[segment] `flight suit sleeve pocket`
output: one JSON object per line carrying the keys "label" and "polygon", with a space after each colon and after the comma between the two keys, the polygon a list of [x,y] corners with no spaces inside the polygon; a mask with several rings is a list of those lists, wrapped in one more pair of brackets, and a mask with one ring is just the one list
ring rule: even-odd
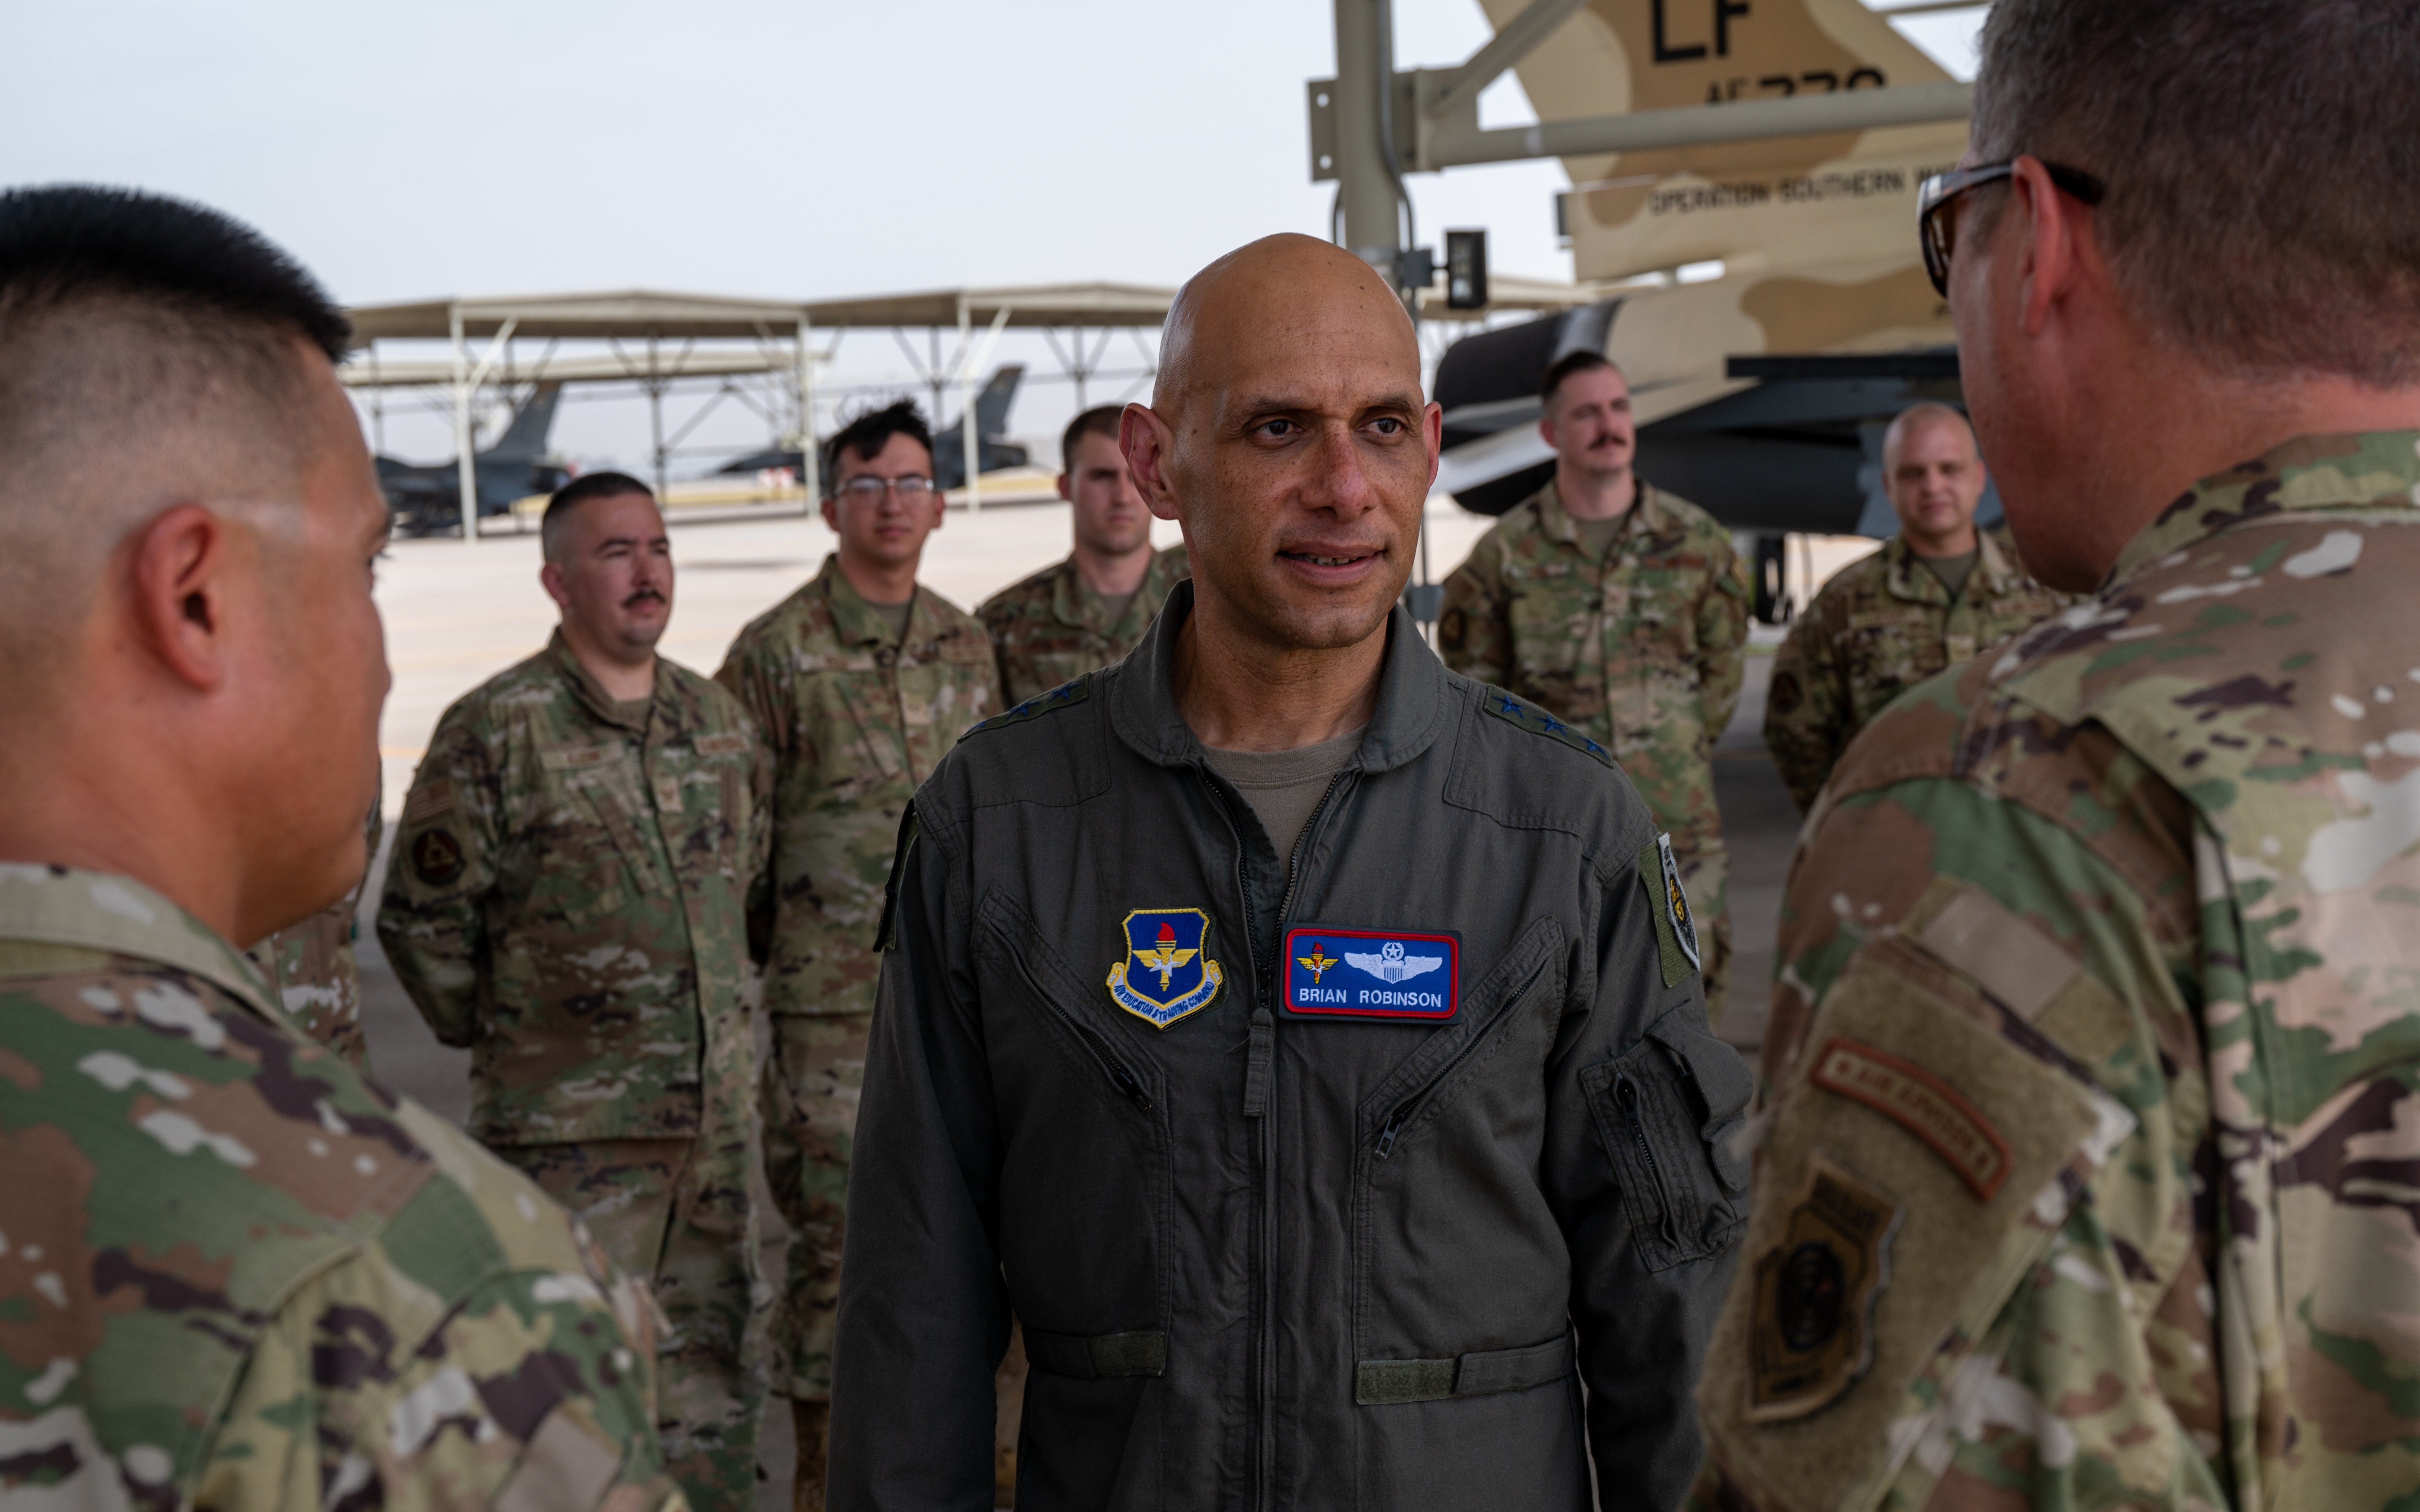
{"label": "flight suit sleeve pocket", "polygon": [[1636,1047],[1621,1057],[1583,1071],[1579,1079],[1601,1140],[1612,1160],[1633,1237],[1646,1270],[1658,1271],[1720,1254],[1733,1240],[1745,1220],[1745,1165],[1729,1147],[1745,1110],[1751,1083],[1736,1057],[1700,1028],[1693,1031],[1667,1014]]}

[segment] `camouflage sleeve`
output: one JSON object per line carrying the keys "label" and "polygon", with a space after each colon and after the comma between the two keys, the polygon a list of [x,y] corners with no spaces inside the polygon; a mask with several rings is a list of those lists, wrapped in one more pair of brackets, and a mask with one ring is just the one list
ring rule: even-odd
{"label": "camouflage sleeve", "polygon": [[1437,626],[1439,655],[1450,669],[1483,683],[1506,687],[1512,665],[1512,641],[1509,610],[1492,543],[1492,532],[1474,547],[1468,558],[1447,578]]}
{"label": "camouflage sleeve", "polygon": [[[2222,1160],[2210,1139],[2208,1054],[2180,985],[2199,973],[2192,851],[2200,836],[2174,795],[2097,727],[2069,730],[2013,707],[1961,717],[1950,676],[1915,689],[1859,741],[1836,779],[1795,864],[1783,907],[1774,1012],[1765,1050],[1766,1129],[1738,1285],[1727,1302],[1699,1399],[1713,1448],[1695,1504],[1726,1507],[1939,1504],[1941,1498],[2079,1506],[2100,1487],[2160,1485],[2173,1504],[2228,1504],[2205,1458],[2230,1432],[2217,1363],[2249,1340],[2223,1339],[2194,1213]],[[1988,768],[2030,765],[2014,779]]]}
{"label": "camouflage sleeve", "polygon": [[777,892],[772,862],[776,795],[776,769],[771,746],[752,716],[749,720],[752,756],[750,777],[750,838],[741,856],[750,877],[744,903],[748,949],[752,961],[761,967],[769,960],[777,915]]}
{"label": "camouflage sleeve", "polygon": [[1747,568],[1725,532],[1715,563],[1713,582],[1698,608],[1699,682],[1704,728],[1710,743],[1720,738],[1737,706],[1744,679],[1746,629],[1752,593]]}
{"label": "camouflage sleeve", "polygon": [[495,760],[471,709],[458,702],[441,720],[410,790],[384,883],[377,922],[379,938],[401,983],[442,1044],[467,1048],[474,1039],[480,980],[485,975],[487,949],[482,905],[495,883],[495,861],[501,846],[503,795]]}
{"label": "camouflage sleeve", "polygon": [[1791,627],[1776,655],[1767,695],[1762,738],[1801,814],[1809,810],[1846,744],[1850,693],[1832,652],[1834,629],[1825,600],[1820,595]]}
{"label": "camouflage sleeve", "polygon": [[750,626],[735,641],[713,679],[737,697],[756,723],[777,759],[789,750],[792,733],[786,714],[790,704],[780,683],[775,657],[766,650],[756,626]]}

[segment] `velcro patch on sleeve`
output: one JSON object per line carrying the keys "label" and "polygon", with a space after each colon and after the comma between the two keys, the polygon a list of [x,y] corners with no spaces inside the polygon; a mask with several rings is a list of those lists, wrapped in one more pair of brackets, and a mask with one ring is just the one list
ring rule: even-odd
{"label": "velcro patch on sleeve", "polygon": [[1941,1077],[1885,1052],[1849,1039],[1835,1037],[1824,1044],[1812,1063],[1808,1080],[1815,1086],[1859,1103],[1901,1125],[1941,1157],[1978,1200],[1990,1202],[2009,1177],[2013,1158],[2009,1144],[1987,1117]]}
{"label": "velcro patch on sleeve", "polygon": [[408,797],[403,815],[403,823],[412,825],[437,818],[453,811],[456,807],[455,784],[451,779],[439,778],[415,786]]}
{"label": "velcro patch on sleeve", "polygon": [[1916,942],[1927,951],[1960,971],[2026,1021],[2033,1021],[2083,970],[2077,959],[2045,933],[1972,884],[1958,886],[1913,933]]}

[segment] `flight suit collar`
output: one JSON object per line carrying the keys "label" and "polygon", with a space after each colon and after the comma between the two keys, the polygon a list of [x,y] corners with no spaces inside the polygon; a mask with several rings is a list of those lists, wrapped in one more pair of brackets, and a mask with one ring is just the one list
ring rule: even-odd
{"label": "flight suit collar", "polygon": [[[570,647],[559,625],[550,638],[545,653],[592,717],[604,723],[644,736],[648,721],[644,717],[635,724],[622,712],[616,701],[611,698]],[[654,660],[654,684],[649,702],[649,714],[666,692],[670,672],[664,658],[659,655]]]}
{"label": "flight suit collar", "polygon": [[[1608,548],[1608,558],[1619,554],[1619,547],[1642,530],[1653,532],[1671,523],[1670,515],[1657,490],[1643,478],[1637,478],[1633,502],[1621,517],[1622,527]],[[1557,484],[1551,480],[1533,497],[1542,534],[1585,554],[1574,518],[1560,501]]]}
{"label": "flight suit collar", "polygon": [[[1147,760],[1170,767],[1202,764],[1202,743],[1182,717],[1173,691],[1173,664],[1179,635],[1193,608],[1194,582],[1191,578],[1174,584],[1146,638],[1125,660],[1107,687],[1111,725],[1125,743]],[[1381,771],[1406,764],[1424,753],[1435,741],[1448,715],[1446,671],[1400,603],[1389,611],[1378,697],[1357,760],[1360,771]]]}
{"label": "flight suit collar", "polygon": [[1153,552],[1137,591],[1115,624],[1104,623],[1102,599],[1088,588],[1072,555],[1057,566],[1053,582],[1052,613],[1066,627],[1091,631],[1109,640],[1118,639],[1116,632],[1147,604],[1166,596],[1170,573],[1156,551]]}
{"label": "flight suit collar", "polygon": [[[830,553],[812,586],[827,598],[835,636],[845,643],[871,646],[895,646],[902,642],[893,639],[889,623],[854,587],[840,567],[837,552]],[[913,589],[904,640],[930,640],[939,637],[941,627],[932,620],[925,591],[920,581]]]}
{"label": "flight suit collar", "polygon": [[2420,499],[2420,430],[2303,436],[2283,443],[2259,457],[2200,481],[2169,505],[2122,549],[2102,585],[2104,591],[2151,563],[2239,523],[2285,511],[2341,508],[2412,508]]}
{"label": "flight suit collar", "polygon": [[0,939],[97,950],[172,966],[209,981],[240,1000],[269,1023],[286,1023],[264,980],[243,955],[206,925],[160,893],[128,877],[38,864],[0,863]]}

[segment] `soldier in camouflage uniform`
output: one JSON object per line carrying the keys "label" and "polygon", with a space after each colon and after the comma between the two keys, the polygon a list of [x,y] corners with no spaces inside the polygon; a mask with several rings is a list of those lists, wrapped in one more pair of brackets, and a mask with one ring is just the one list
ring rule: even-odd
{"label": "soldier in camouflage uniform", "polygon": [[674,579],[661,519],[644,484],[602,471],[575,480],[549,502],[546,584],[563,609],[563,625],[546,649],[458,700],[441,718],[406,804],[379,913],[379,934],[399,979],[442,1042],[473,1050],[471,1132],[584,1218],[621,1267],[648,1279],[670,1324],[661,1353],[663,1444],[673,1471],[698,1507],[742,1507],[752,1494],[764,1381],[751,1335],[757,1279],[748,1179],[754,1056],[746,984],[752,904],[766,911],[770,757],[748,715],[722,687],[652,653],[670,612]]}
{"label": "soldier in camouflage uniform", "polygon": [[299,270],[247,230],[198,207],[75,187],[0,194],[0,702],[11,712],[0,760],[0,1502],[10,1507],[325,1509],[681,1507],[653,1432],[652,1310],[571,1218],[444,1120],[378,1088],[293,1026],[233,944],[323,906],[355,879],[385,668],[368,567],[389,518],[333,362],[348,347],[346,321]]}
{"label": "soldier in camouflage uniform", "polygon": [[[269,982],[290,1021],[307,1036],[333,1048],[357,1071],[368,1071],[366,1036],[361,1016],[362,985],[355,949],[358,907],[368,880],[367,871],[347,896],[304,920],[279,930],[244,952],[252,964]],[[374,863],[382,831],[380,810],[374,804],[365,823],[365,858]]]}
{"label": "soldier in camouflage uniform", "polygon": [[1728,532],[1698,507],[1639,480],[1630,467],[1636,448],[1627,388],[1618,369],[1600,355],[1583,350],[1558,361],[1544,378],[1543,432],[1559,452],[1556,479],[1493,527],[1446,581],[1437,646],[1448,667],[1534,702],[1608,747],[1671,840],[1706,945],[1703,974],[1709,1014],[1720,1022],[1730,949],[1727,899],[1728,861],[1713,784],[1711,752],[1739,697],[1751,583]]}
{"label": "soldier in camouflage uniform", "polygon": [[[2408,270],[2374,249],[2420,242],[2420,208],[2380,208],[2374,187],[2420,133],[2420,7],[2001,0],[1987,25],[1971,157],[1992,162],[2040,143],[2061,166],[2017,155],[1999,183],[1953,175],[1926,191],[1976,416],[2029,563],[2056,588],[2101,579],[2097,597],[1905,695],[1852,746],[1811,815],[1785,903],[1766,1074],[1765,1143],[1741,1267],[1699,1396],[1714,1449],[1700,1497],[1705,1507],[2386,1507],[2420,1486],[2420,1255],[2411,1189],[2420,1125],[2420,308]],[[2272,87],[2248,91],[2211,55],[2260,58]],[[2277,308],[2282,279],[2311,296]]]}
{"label": "soldier in camouflage uniform", "polygon": [[1885,486],[1902,527],[1879,551],[1835,574],[1792,626],[1773,663],[1763,730],[1764,742],[1802,813],[1807,810],[1850,740],[1901,691],[2049,615],[2060,599],[2026,575],[2009,543],[1975,527],[1974,517],[1988,480],[1964,417],[1946,406],[1925,403],[1901,411],[1885,437]]}
{"label": "soldier in camouflage uniform", "polygon": [[995,594],[976,610],[996,647],[1003,696],[1011,703],[1021,702],[1091,671],[1121,660],[1140,640],[1175,583],[1188,575],[1183,546],[1155,554],[1150,546],[1152,517],[1133,486],[1118,440],[1123,407],[1104,406],[1078,413],[1063,434],[1063,466],[1058,490],[1073,506],[1074,549],[1070,557]]}
{"label": "soldier in camouflage uniform", "polygon": [[968,727],[1000,709],[998,670],[981,623],[915,581],[924,539],[942,523],[943,500],[932,484],[931,434],[911,402],[862,415],[825,442],[823,515],[840,543],[815,578],[740,632],[716,676],[754,714],[775,751],[774,928],[765,990],[773,1044],[763,1085],[767,1172],[771,1190],[794,1233],[775,1323],[774,1390],[792,1397],[799,1458],[795,1495],[800,1507],[821,1507],[831,1384],[831,1349],[850,1150],[879,960],[873,949],[900,820],[915,789]]}

